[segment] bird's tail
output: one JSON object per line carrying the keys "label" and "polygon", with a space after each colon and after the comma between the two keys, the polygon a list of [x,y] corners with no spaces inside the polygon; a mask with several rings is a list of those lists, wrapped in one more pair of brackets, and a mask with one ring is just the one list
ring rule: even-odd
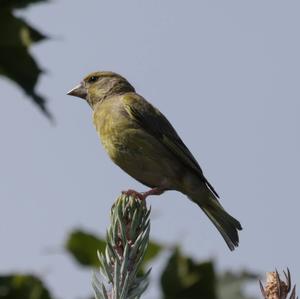
{"label": "bird's tail", "polygon": [[198,200],[193,196],[192,200],[200,206],[200,207],[213,223],[218,230],[221,234],[230,249],[230,250],[234,250],[238,246],[239,242],[238,230],[242,230],[242,227],[239,221],[226,212],[213,193],[207,188],[205,192],[209,198],[209,200]]}

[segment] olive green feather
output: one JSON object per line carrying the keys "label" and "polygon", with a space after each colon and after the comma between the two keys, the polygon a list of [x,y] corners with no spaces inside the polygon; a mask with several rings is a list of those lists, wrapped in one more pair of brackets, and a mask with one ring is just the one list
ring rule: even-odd
{"label": "olive green feather", "polygon": [[130,94],[128,95],[124,95],[123,100],[124,105],[126,110],[131,117],[135,119],[143,129],[156,138],[173,154],[179,159],[188,167],[193,171],[197,173],[209,187],[217,197],[219,197],[217,193],[211,185],[206,179],[203,175],[202,169],[200,167],[197,161],[183,142],[173,127],[167,119],[159,110],[154,107],[143,98],[136,94]]}

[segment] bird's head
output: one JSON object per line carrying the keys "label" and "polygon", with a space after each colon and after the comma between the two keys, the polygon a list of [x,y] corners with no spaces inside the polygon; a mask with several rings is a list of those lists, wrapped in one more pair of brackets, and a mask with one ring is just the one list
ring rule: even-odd
{"label": "bird's head", "polygon": [[67,94],[85,99],[89,104],[93,109],[97,103],[102,101],[111,96],[128,92],[133,92],[135,91],[131,84],[123,77],[116,73],[103,71],[94,72],[85,77],[80,84],[76,86],[71,90]]}

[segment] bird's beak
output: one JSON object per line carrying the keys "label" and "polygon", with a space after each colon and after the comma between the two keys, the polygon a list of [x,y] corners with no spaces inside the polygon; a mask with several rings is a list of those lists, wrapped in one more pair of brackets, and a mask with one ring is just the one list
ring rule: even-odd
{"label": "bird's beak", "polygon": [[69,95],[79,97],[83,99],[86,99],[87,95],[87,91],[82,82],[80,84],[76,86],[67,93],[67,95]]}

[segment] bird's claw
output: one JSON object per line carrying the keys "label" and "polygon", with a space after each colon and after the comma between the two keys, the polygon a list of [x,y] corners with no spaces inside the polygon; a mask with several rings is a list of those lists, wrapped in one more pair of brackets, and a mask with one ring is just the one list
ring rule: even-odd
{"label": "bird's claw", "polygon": [[122,191],[122,194],[129,196],[133,196],[139,198],[141,200],[145,200],[146,196],[144,194],[131,189],[130,189],[126,191]]}

